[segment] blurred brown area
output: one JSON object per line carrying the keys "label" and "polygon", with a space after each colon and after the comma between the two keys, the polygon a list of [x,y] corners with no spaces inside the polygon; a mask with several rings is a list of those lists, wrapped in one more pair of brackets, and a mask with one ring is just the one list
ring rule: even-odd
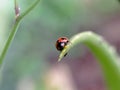
{"label": "blurred brown area", "polygon": [[[77,88],[77,90],[106,90],[106,85],[104,81],[104,78],[102,74],[102,71],[98,63],[93,56],[89,51],[85,51],[87,52],[83,55],[85,56],[79,57],[74,58],[74,60],[69,58],[67,60],[67,57],[64,58],[64,61],[61,61],[60,64],[63,64],[66,63],[66,67],[67,65],[70,70],[70,74],[72,75],[71,79],[69,78],[67,78],[71,80],[72,79],[74,83]],[[59,64],[58,62],[56,66],[56,58],[51,57],[53,61],[50,62],[53,67],[54,65],[54,69],[56,69],[56,73],[59,73],[59,71],[57,67],[59,65]],[[67,90],[65,89],[58,89],[61,90]],[[62,80],[62,75],[58,76],[61,77]],[[63,83],[64,81],[66,79],[63,79]],[[54,77],[52,78],[54,81]],[[54,73],[52,73],[53,75],[54,76]],[[63,70],[64,72],[64,67]],[[69,77],[68,75],[67,77]],[[69,86],[71,86],[70,84]],[[61,66],[62,68],[62,65]]]}

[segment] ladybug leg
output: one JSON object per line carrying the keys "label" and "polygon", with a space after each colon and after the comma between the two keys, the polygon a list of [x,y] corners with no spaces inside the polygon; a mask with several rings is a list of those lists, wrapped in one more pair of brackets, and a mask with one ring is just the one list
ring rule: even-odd
{"label": "ladybug leg", "polygon": [[68,53],[67,53],[63,56],[65,57]]}

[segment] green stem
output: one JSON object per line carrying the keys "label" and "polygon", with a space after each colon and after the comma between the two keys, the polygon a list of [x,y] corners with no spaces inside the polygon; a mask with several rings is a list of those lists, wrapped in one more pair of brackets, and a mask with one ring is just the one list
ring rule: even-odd
{"label": "green stem", "polygon": [[39,0],[36,1],[25,11],[21,14],[19,18],[21,19],[25,16],[34,8],[35,8],[35,6],[41,1]]}
{"label": "green stem", "polygon": [[14,37],[16,32],[19,25],[19,21],[17,21],[14,25],[12,30],[6,43],[1,54],[0,59],[0,66],[2,63],[4,58],[9,47],[11,42],[12,42],[12,41]]}
{"label": "green stem", "polygon": [[[19,16],[17,17],[15,23],[9,36],[7,42],[6,42],[0,57],[0,65],[1,65],[3,61],[5,56],[6,56],[7,51],[9,47],[12,42],[13,38],[14,40],[15,33],[16,33],[20,22],[23,18],[25,16],[31,11],[32,11],[39,2],[41,0],[37,0],[32,4],[31,5],[25,12],[24,12]],[[15,2],[16,2],[16,1],[15,0]]]}
{"label": "green stem", "polygon": [[106,83],[108,85],[108,89],[111,90],[120,90],[120,67],[117,62],[118,57],[116,51],[115,53],[115,49],[109,45],[108,44],[102,37],[94,33],[90,32],[85,32],[78,34],[74,36],[70,39],[70,42],[61,53],[59,57],[59,62],[64,56],[71,48],[79,43],[83,43],[84,44],[88,47],[90,48],[90,49],[96,57],[98,60],[101,66],[105,77]]}

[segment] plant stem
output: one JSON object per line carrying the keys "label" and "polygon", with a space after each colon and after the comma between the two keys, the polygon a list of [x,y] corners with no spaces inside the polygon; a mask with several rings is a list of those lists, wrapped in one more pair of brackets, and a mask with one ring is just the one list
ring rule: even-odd
{"label": "plant stem", "polygon": [[16,21],[11,32],[7,41],[4,47],[0,57],[0,66],[2,63],[4,58],[9,47],[14,37],[16,32],[19,25],[19,22],[21,21]]}
{"label": "plant stem", "polygon": [[[5,56],[6,56],[7,51],[15,36],[15,32],[16,33],[20,22],[24,17],[25,16],[31,11],[32,11],[39,2],[41,0],[36,0],[33,4],[32,3],[30,7],[29,5],[29,8],[19,16],[17,17],[15,23],[9,36],[7,41],[6,42],[0,57],[0,65],[1,65],[3,61]],[[15,4],[16,4],[16,0],[15,0]]]}
{"label": "plant stem", "polygon": [[36,0],[29,8],[20,15],[19,19],[21,19],[25,16],[34,8],[35,8],[35,7],[40,1],[41,0]]}

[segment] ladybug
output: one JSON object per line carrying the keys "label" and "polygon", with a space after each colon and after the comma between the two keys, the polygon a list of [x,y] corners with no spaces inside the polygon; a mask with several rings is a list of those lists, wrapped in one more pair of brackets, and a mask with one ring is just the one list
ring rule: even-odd
{"label": "ladybug", "polygon": [[69,42],[68,38],[64,37],[62,37],[58,38],[58,40],[56,42],[56,48],[58,51],[62,51],[68,43]]}

